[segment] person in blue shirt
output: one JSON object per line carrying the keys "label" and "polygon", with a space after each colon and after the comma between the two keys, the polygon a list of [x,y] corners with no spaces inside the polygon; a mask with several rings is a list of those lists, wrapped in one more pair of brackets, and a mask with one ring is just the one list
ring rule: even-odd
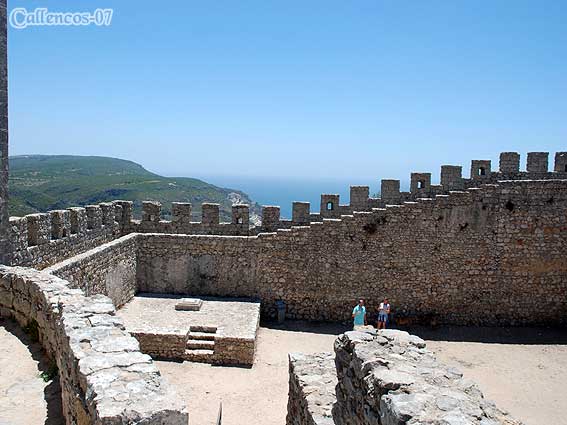
{"label": "person in blue shirt", "polygon": [[354,328],[356,329],[357,327],[366,325],[366,309],[364,305],[364,300],[360,298],[358,305],[354,307],[352,314],[352,316],[354,323]]}

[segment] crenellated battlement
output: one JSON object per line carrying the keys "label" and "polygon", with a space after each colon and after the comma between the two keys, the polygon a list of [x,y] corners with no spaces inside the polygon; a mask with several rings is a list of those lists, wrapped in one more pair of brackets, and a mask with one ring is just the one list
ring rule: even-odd
{"label": "crenellated battlement", "polygon": [[[265,207],[265,224],[257,235],[248,237],[142,234],[138,256],[138,275],[145,291],[162,291],[174,282],[173,292],[206,295],[252,296],[261,299],[263,314],[274,317],[276,301],[284,300],[288,318],[315,320],[346,320],[350,313],[344,306],[357,297],[365,297],[369,310],[375,311],[382,296],[387,295],[401,308],[396,313],[401,317],[435,317],[439,323],[496,325],[525,324],[565,324],[565,304],[554,301],[565,291],[564,247],[567,227],[567,180],[502,180],[498,184],[482,183],[477,187],[391,204],[296,225],[280,219],[280,226],[274,226],[280,210],[276,207]],[[481,294],[498,314],[479,318],[474,302]],[[538,293],[545,306],[537,317],[530,314],[529,303]],[[307,215],[307,203],[296,203],[294,220]]]}
{"label": "crenellated battlement", "polygon": [[[23,260],[34,261],[39,268],[58,262],[47,270],[69,280],[89,294],[98,293],[109,295],[117,305],[123,304],[137,286],[145,291],[169,291],[199,295],[256,297],[262,301],[263,315],[274,317],[276,300],[285,300],[289,318],[317,320],[345,320],[349,312],[344,307],[356,296],[367,298],[369,309],[375,309],[380,296],[387,294],[400,306],[399,316],[434,316],[443,323],[474,324],[478,317],[470,301],[478,298],[479,291],[495,304],[503,296],[511,300],[503,305],[491,305],[501,313],[490,318],[490,324],[564,323],[564,303],[553,302],[565,291],[565,243],[567,224],[567,179],[542,179],[538,180],[501,180],[497,184],[478,181],[477,186],[426,197],[414,197],[392,205],[369,197],[367,208],[358,199],[360,211],[352,211],[352,205],[337,205],[344,213],[332,218],[310,213],[308,202],[295,202],[292,220],[281,220],[279,206],[265,206],[262,226],[250,228],[246,221],[247,205],[234,205],[232,223],[217,223],[217,204],[204,205],[202,222],[190,222],[190,204],[173,205],[172,221],[161,220],[161,204],[147,201],[142,220],[125,221],[131,206],[126,200],[113,202],[114,220],[111,226],[103,218],[103,208],[96,206],[33,215],[11,220],[15,230],[14,248]],[[536,317],[530,314],[529,300],[543,289],[549,297],[544,312]],[[87,209],[94,220],[100,228],[88,228]],[[123,233],[132,234],[101,245],[103,237],[116,238]],[[29,246],[30,232],[37,241],[43,238],[41,245]],[[340,198],[323,195],[324,202],[339,202]],[[357,187],[353,191],[367,195],[365,188]],[[116,273],[102,272],[110,267]],[[102,233],[112,229],[113,235]]]}
{"label": "crenellated battlement", "polygon": [[120,222],[116,222],[116,211],[121,212],[122,208],[116,208],[115,203],[104,203],[96,205],[89,205],[85,207],[75,207],[64,210],[56,210],[45,213],[30,214],[23,217],[11,217],[9,221],[9,233],[11,249],[11,263],[15,265],[33,266],[41,269],[68,257],[95,247],[112,240],[126,233],[127,229],[123,226],[122,215],[117,216]]}
{"label": "crenellated battlement", "polygon": [[371,198],[369,186],[350,186],[350,204],[341,204],[339,194],[321,194],[319,212],[312,212],[310,202],[293,202],[291,219],[281,219],[279,206],[262,206],[262,223],[258,226],[251,225],[249,205],[233,205],[231,223],[220,222],[220,204],[203,203],[201,221],[192,221],[193,206],[189,203],[171,203],[171,220],[162,219],[162,205],[155,201],[143,201],[141,221],[133,218],[133,202],[120,200],[29,215],[10,219],[11,264],[33,266],[40,269],[129,233],[159,233],[238,236],[252,236],[265,232],[272,232],[321,223],[325,226],[333,225],[334,220],[357,218],[356,213],[369,212],[376,214],[400,214],[400,209],[390,205],[402,206],[404,210],[423,206],[434,198],[438,203],[453,201],[460,196],[472,196],[474,188],[483,187],[485,192],[487,187],[500,181],[567,179],[567,152],[555,153],[554,171],[549,171],[548,152],[528,152],[526,171],[520,171],[520,154],[515,152],[503,152],[500,156],[498,172],[491,169],[491,160],[471,160],[470,177],[463,177],[461,165],[441,165],[440,184],[432,184],[432,174],[428,172],[411,172],[410,177],[410,191],[401,191],[400,179],[381,179],[381,193],[379,198]]}
{"label": "crenellated battlement", "polygon": [[[194,221],[192,216],[193,208],[192,203],[172,203],[171,210],[171,220],[164,220],[161,213],[162,205],[158,202],[145,200],[142,204],[142,220],[134,220],[131,215],[124,217],[124,227],[128,232],[152,233],[195,234],[213,234],[239,236],[245,236],[255,233],[250,227],[250,206],[245,204],[236,204],[232,206],[231,222],[220,222],[220,205],[215,203],[202,203],[201,208],[201,221]],[[124,209],[125,203],[128,211],[132,210],[132,202],[120,201]]]}
{"label": "crenellated battlement", "polygon": [[567,152],[557,152],[555,156],[554,171],[548,171],[548,160],[549,154],[545,152],[528,152],[526,171],[520,171],[520,154],[516,152],[502,152],[500,156],[498,171],[492,170],[492,160],[472,160],[470,166],[470,173],[468,178],[462,176],[462,165],[442,165],[440,172],[440,184],[432,184],[432,172],[411,172],[410,177],[410,192],[401,191],[401,181],[396,179],[381,179],[381,187],[380,198],[373,198],[369,196],[369,186],[350,186],[350,204],[346,205],[340,204],[340,194],[321,194],[319,209],[319,213],[311,212],[311,206],[309,202],[294,202],[292,208],[292,220],[283,219],[276,226],[270,206],[268,211],[269,225],[255,230],[270,231],[275,227],[284,229],[293,226],[299,226],[332,218],[336,218],[359,211],[369,211],[375,208],[382,208],[394,204],[401,204],[421,198],[432,198],[447,194],[452,191],[461,191],[474,188],[486,184],[495,184],[499,181],[567,179]]}
{"label": "crenellated battlement", "polygon": [[[11,264],[18,265],[33,266],[41,269],[72,256],[110,241],[118,237],[131,233],[219,234],[224,235],[246,235],[255,234],[258,230],[250,229],[250,214],[248,205],[239,204],[232,207],[232,221],[228,223],[219,222],[220,213],[219,204],[206,203],[202,204],[202,218],[200,222],[192,222],[192,205],[188,203],[172,203],[172,213],[171,220],[163,220],[161,216],[161,203],[153,201],[145,201],[142,205],[142,220],[133,219],[133,202],[118,200],[116,201],[33,214],[22,217],[10,217]],[[279,222],[279,206],[278,213],[273,219],[273,228],[277,227]]]}

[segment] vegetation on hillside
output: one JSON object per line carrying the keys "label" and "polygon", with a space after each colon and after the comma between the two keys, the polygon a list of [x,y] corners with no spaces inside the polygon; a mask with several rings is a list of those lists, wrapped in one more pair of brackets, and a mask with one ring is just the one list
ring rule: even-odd
{"label": "vegetation on hillside", "polygon": [[131,161],[107,157],[77,156],[26,155],[10,157],[10,195],[9,208],[11,216],[20,216],[32,213],[77,206],[81,206],[120,199],[134,201],[134,214],[140,216],[142,200],[152,200],[161,202],[164,218],[170,214],[171,202],[192,202],[196,221],[200,219],[201,202],[213,202],[221,204],[221,218],[225,221],[229,221],[231,216],[231,205],[236,202],[249,203],[253,211],[257,212],[258,208],[245,193],[236,190],[221,188],[193,178],[168,178],[149,172],[140,165]]}

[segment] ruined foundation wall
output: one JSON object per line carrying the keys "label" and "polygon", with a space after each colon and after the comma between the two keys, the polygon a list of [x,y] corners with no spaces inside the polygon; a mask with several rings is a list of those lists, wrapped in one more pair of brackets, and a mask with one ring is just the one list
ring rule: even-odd
{"label": "ruined foundation wall", "polygon": [[519,425],[520,423],[499,409],[491,402],[484,398],[482,393],[474,383],[465,379],[459,371],[439,363],[420,338],[401,331],[386,330],[378,331],[376,335],[360,332],[348,332],[340,336],[335,342],[335,359],[338,384],[336,388],[336,402],[333,407],[333,417],[335,425],[373,425],[379,423],[386,425],[413,423],[426,424],[457,423],[470,424]]}
{"label": "ruined foundation wall", "polygon": [[183,360],[186,348],[187,335],[187,331],[184,332],[178,329],[172,329],[169,333],[162,329],[154,332],[150,329],[146,328],[134,329],[128,329],[130,334],[137,339],[140,345],[140,350],[153,358],[160,359],[166,359]]}
{"label": "ruined foundation wall", "polygon": [[[288,318],[319,320],[350,320],[350,307],[358,297],[366,297],[369,313],[374,314],[382,297],[388,296],[398,317],[407,316],[443,323],[496,325],[545,324],[565,324],[567,303],[563,295],[567,290],[566,250],[567,242],[567,181],[540,181],[508,182],[438,197],[353,215],[248,238],[204,236],[140,235],[138,262],[138,283],[143,291],[186,293],[197,295],[248,296],[261,298],[264,315],[275,316],[275,300],[285,300]],[[533,299],[538,299],[538,314],[533,314]],[[479,314],[478,302],[483,304],[484,315]]]}
{"label": "ruined foundation wall", "polygon": [[108,425],[134,423],[188,425],[188,415],[184,406],[173,389],[162,377],[149,356],[140,352],[138,342],[125,331],[122,321],[115,316],[115,309],[110,299],[101,295],[86,298],[79,289],[71,289],[68,282],[47,273],[25,268],[0,266],[0,316],[15,318],[21,326],[37,327],[39,339],[49,357],[56,362],[59,372],[62,395],[63,414],[67,424],[81,424]]}
{"label": "ruined foundation wall", "polygon": [[338,382],[335,364],[335,357],[333,353],[319,353],[311,354],[289,353],[289,386],[286,425],[335,425],[332,415],[332,409],[336,401],[335,389]]}
{"label": "ruined foundation wall", "polygon": [[81,288],[87,295],[102,294],[110,297],[116,307],[120,307],[131,299],[137,291],[136,270],[137,234],[132,234],[123,237],[71,258],[44,270],[66,280],[75,288]]}
{"label": "ruined foundation wall", "polygon": [[484,399],[483,394],[474,383],[464,378],[458,370],[439,363],[420,338],[398,330],[373,331],[369,332],[348,332],[338,337],[335,343],[335,354],[291,354],[289,360],[290,381],[289,388],[287,425],[389,425],[412,424],[434,425],[439,424],[497,425],[520,425],[520,423],[496,407],[491,401]]}

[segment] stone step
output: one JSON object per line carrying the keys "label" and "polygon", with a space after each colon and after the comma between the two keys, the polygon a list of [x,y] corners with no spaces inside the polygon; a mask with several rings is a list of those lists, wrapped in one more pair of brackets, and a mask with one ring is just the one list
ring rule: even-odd
{"label": "stone step", "polygon": [[214,341],[206,340],[188,339],[186,345],[186,349],[191,350],[198,350],[202,349],[213,350],[215,345]]}
{"label": "stone step", "polygon": [[213,341],[215,337],[215,333],[203,332],[190,332],[189,335],[189,339],[198,340],[206,340]]}
{"label": "stone step", "polygon": [[201,325],[194,325],[190,326],[190,332],[195,332],[212,333],[216,333],[217,329],[217,327],[215,326]]}
{"label": "stone step", "polygon": [[214,350],[186,350],[184,358],[188,361],[210,363],[214,354]]}

